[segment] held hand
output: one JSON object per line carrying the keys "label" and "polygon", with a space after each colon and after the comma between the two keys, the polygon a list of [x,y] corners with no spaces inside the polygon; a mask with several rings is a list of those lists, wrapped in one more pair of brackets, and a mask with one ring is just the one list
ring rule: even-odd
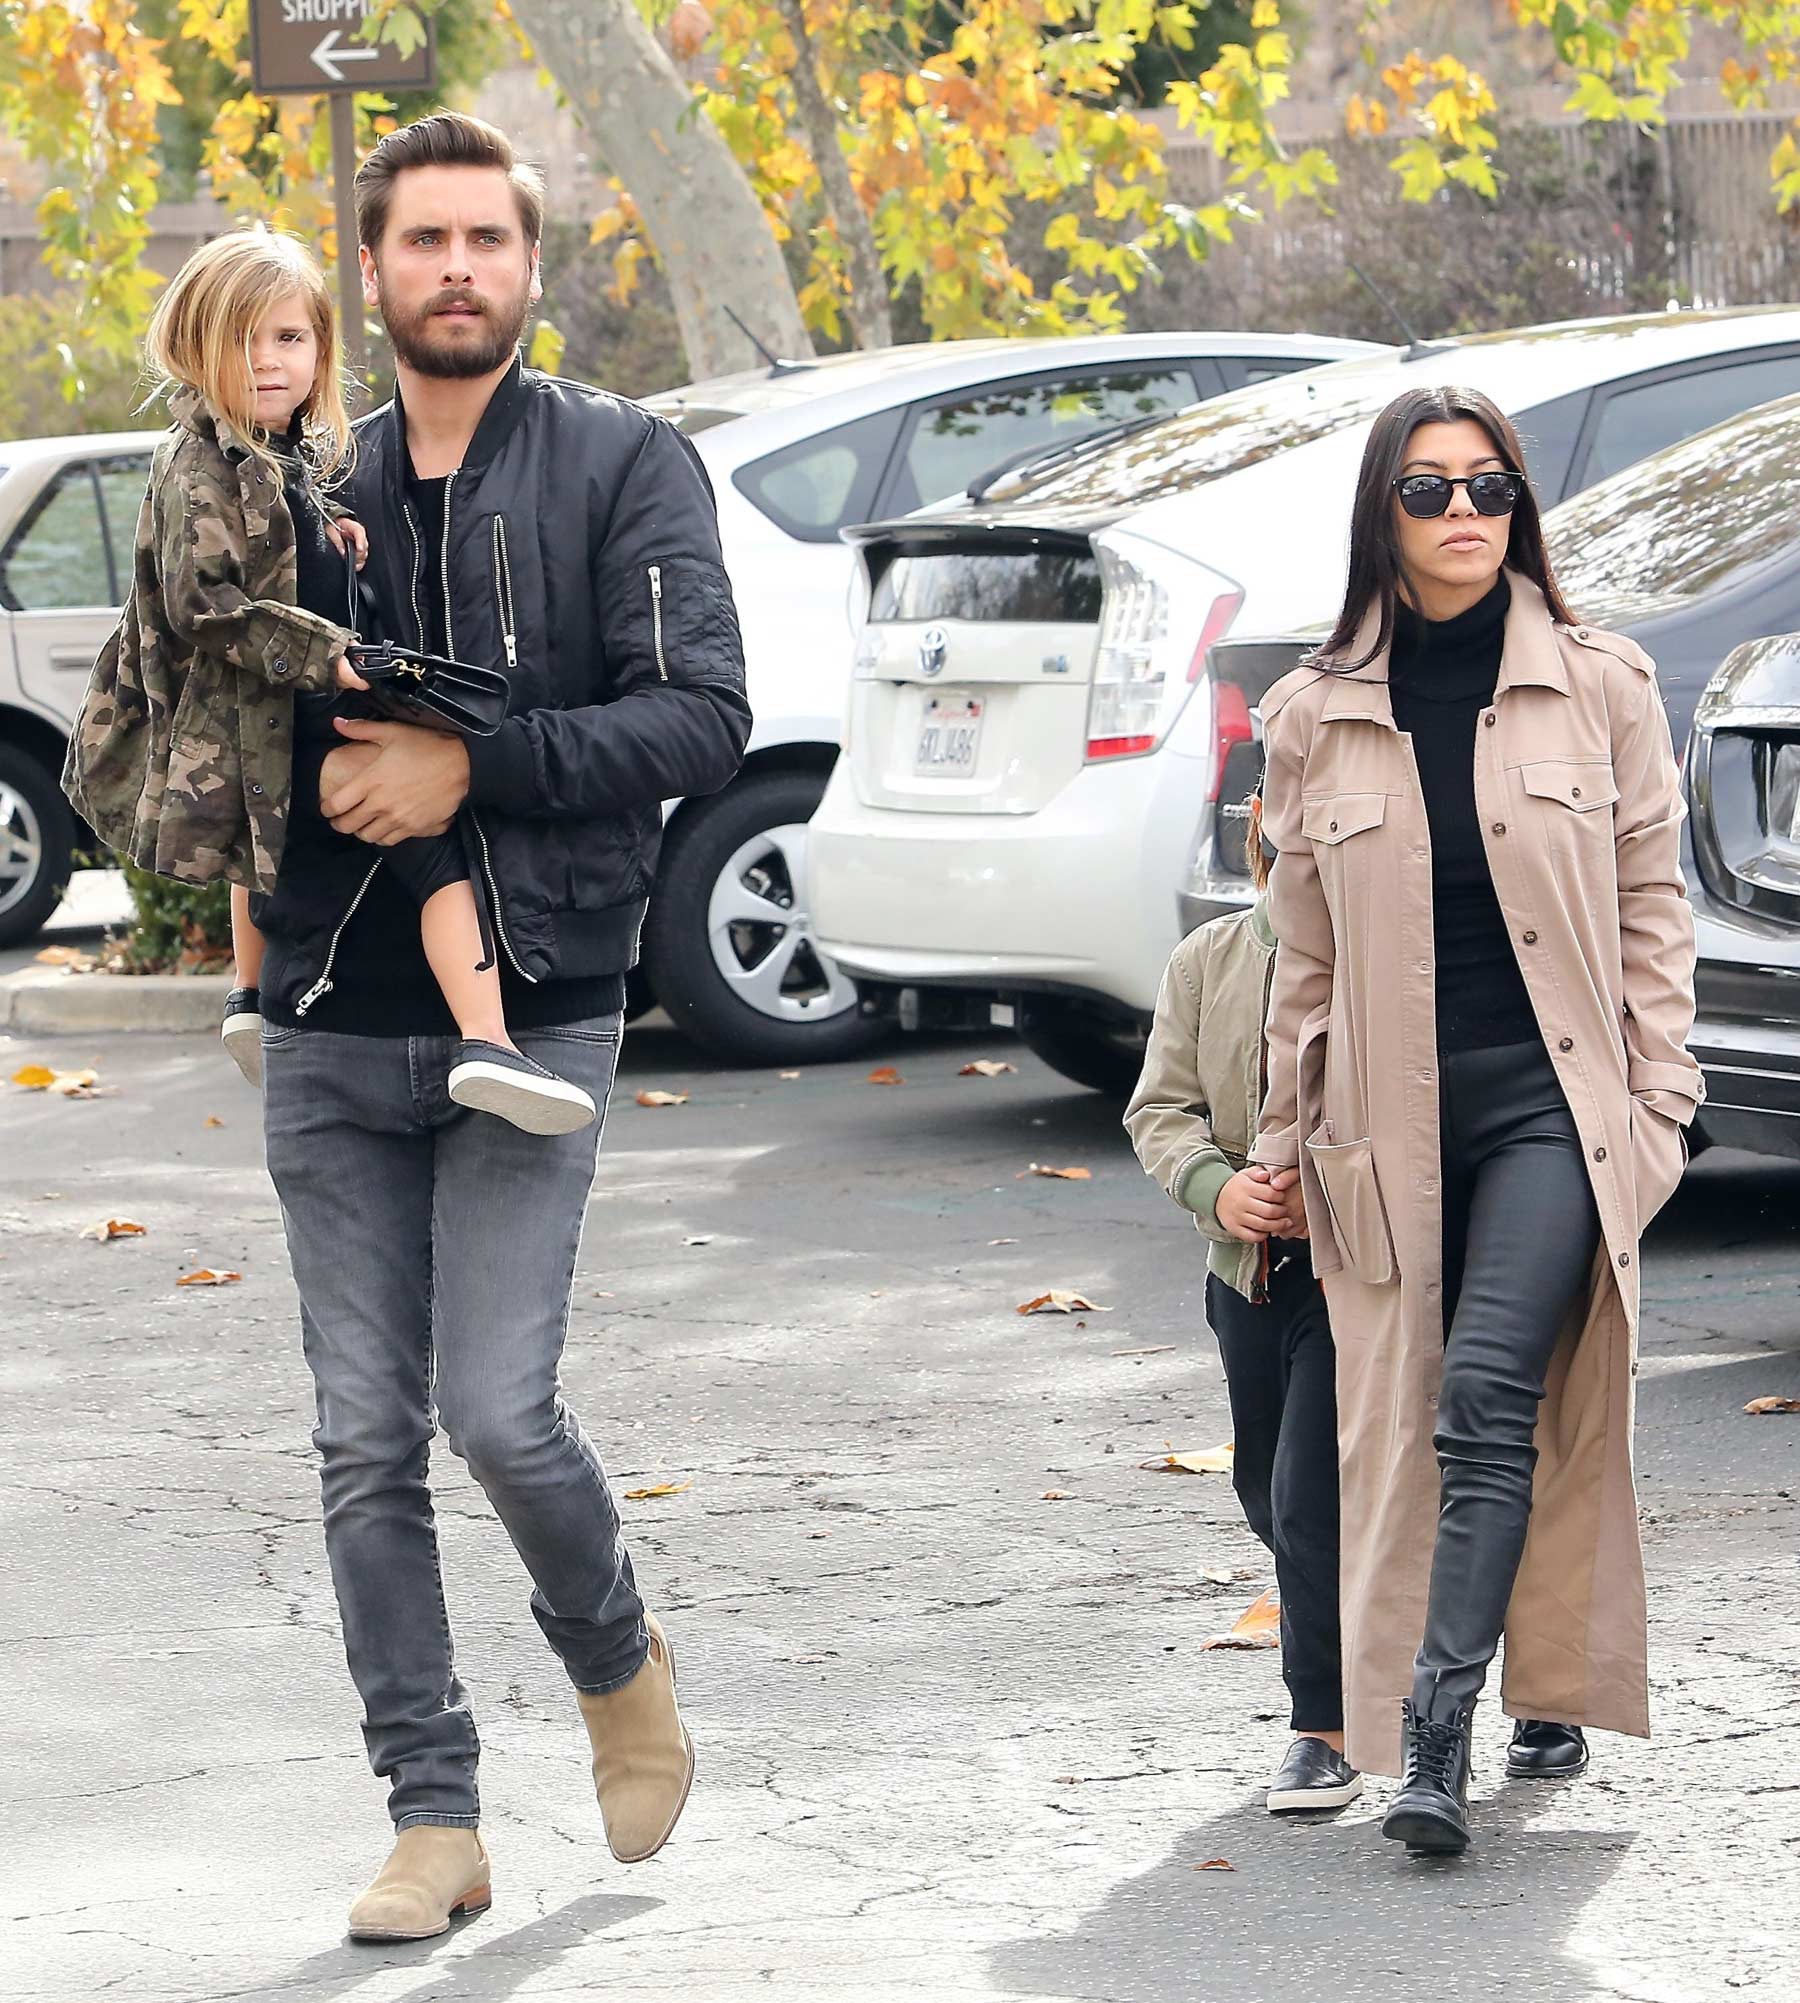
{"label": "held hand", "polygon": [[351,665],[347,657],[339,657],[334,666],[337,685],[341,689],[367,690],[369,684],[356,671]]}
{"label": "held hand", "polygon": [[347,739],[374,747],[376,753],[335,783],[322,775],[320,808],[335,830],[377,845],[390,846],[405,839],[442,834],[450,827],[468,792],[469,776],[468,752],[461,738],[409,724],[334,718],[336,730]]}
{"label": "held hand", "polygon": [[1285,1231],[1287,1212],[1285,1198],[1274,1191],[1270,1170],[1257,1166],[1235,1172],[1221,1187],[1215,1207],[1220,1224],[1233,1237],[1248,1243],[1260,1243]]}
{"label": "held hand", "polygon": [[1298,1169],[1277,1170],[1271,1178],[1270,1187],[1284,1205],[1285,1220],[1275,1235],[1290,1240],[1307,1240],[1310,1235],[1306,1216]]}
{"label": "held hand", "polygon": [[360,572],[366,563],[369,548],[367,533],[362,524],[353,517],[342,516],[327,526],[326,533],[333,547],[342,556],[347,545],[354,550],[356,569]]}

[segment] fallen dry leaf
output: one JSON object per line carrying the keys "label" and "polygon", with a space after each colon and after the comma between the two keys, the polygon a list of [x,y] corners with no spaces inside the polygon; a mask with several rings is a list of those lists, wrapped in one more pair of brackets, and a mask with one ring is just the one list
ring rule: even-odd
{"label": "fallen dry leaf", "polygon": [[880,1066],[869,1073],[865,1082],[873,1085],[884,1086],[898,1086],[904,1084],[905,1080],[895,1066]]}
{"label": "fallen dry leaf", "polygon": [[1173,1352],[1176,1345],[1156,1345],[1152,1346],[1116,1350],[1110,1353],[1115,1357],[1136,1357]]}
{"label": "fallen dry leaf", "polygon": [[180,1287],[218,1286],[240,1282],[244,1275],[239,1271],[201,1268],[178,1278],[176,1285]]}
{"label": "fallen dry leaf", "polygon": [[1756,1398],[1748,1402],[1743,1409],[1746,1413],[1754,1415],[1795,1412],[1800,1412],[1800,1399],[1789,1397],[1771,1395]]}
{"label": "fallen dry leaf", "polygon": [[1092,1180],[1092,1171],[1088,1168],[1076,1166],[1061,1167],[1034,1163],[1026,1171],[1018,1172],[1014,1179],[1024,1179],[1031,1177],[1079,1181]]}
{"label": "fallen dry leaf", "polygon": [[36,964],[65,967],[77,972],[91,971],[98,963],[96,956],[70,946],[52,946],[44,949],[35,956]]}
{"label": "fallen dry leaf", "polygon": [[1079,1293],[1060,1289],[1052,1289],[1017,1306],[1016,1312],[1020,1314],[1047,1313],[1110,1312],[1111,1310],[1094,1303]]}
{"label": "fallen dry leaf", "polygon": [[101,1096],[96,1073],[91,1070],[63,1072],[35,1064],[24,1066],[12,1075],[11,1083],[26,1089],[47,1091],[59,1096],[87,1098]]}
{"label": "fallen dry leaf", "polygon": [[1056,1489],[1052,1489],[1043,1492],[1040,1499],[1047,1501],[1056,1501],[1073,1499],[1071,1492]]}
{"label": "fallen dry leaf", "polygon": [[654,1108],[680,1105],[688,1102],[689,1095],[685,1093],[673,1093],[663,1090],[639,1090],[636,1096],[636,1103],[641,1106]]}
{"label": "fallen dry leaf", "polygon": [[1017,1067],[1008,1062],[982,1059],[973,1061],[960,1068],[958,1076],[977,1076],[990,1078],[1005,1074],[1016,1074]]}
{"label": "fallen dry leaf", "polygon": [[1183,1472],[1200,1474],[1232,1471],[1234,1464],[1234,1443],[1227,1443],[1215,1448],[1190,1452],[1169,1452],[1158,1458],[1139,1464],[1142,1468],[1152,1471]]}
{"label": "fallen dry leaf", "polygon": [[1202,1871],[1220,1870],[1230,1872],[1235,1871],[1235,1867],[1230,1861],[1223,1858],[1217,1858],[1203,1862],[1193,1868]]}
{"label": "fallen dry leaf", "polygon": [[1203,1580],[1218,1584],[1230,1584],[1233,1579],[1233,1572],[1227,1568],[1204,1568],[1200,1575]]}
{"label": "fallen dry leaf", "polygon": [[216,1116],[208,1114],[203,1122],[203,1127],[210,1129],[222,1129],[226,1124]]}
{"label": "fallen dry leaf", "polygon": [[1277,1592],[1272,1589],[1259,1596],[1227,1632],[1208,1638],[1201,1646],[1206,1650],[1228,1649],[1249,1650],[1279,1647],[1280,1640],[1279,1601]]}
{"label": "fallen dry leaf", "polygon": [[990,1247],[996,1247],[1014,1244],[1020,1242],[1014,1237],[1003,1237],[987,1241]]}
{"label": "fallen dry leaf", "polygon": [[664,1482],[649,1486],[626,1491],[626,1499],[634,1500],[653,1499],[676,1495],[692,1488],[692,1479],[678,1482]]}
{"label": "fallen dry leaf", "polygon": [[145,1227],[140,1223],[128,1219],[108,1218],[83,1227],[78,1235],[82,1238],[105,1242],[117,1238],[145,1236]]}
{"label": "fallen dry leaf", "polygon": [[785,1070],[778,1072],[778,1078],[784,1081],[796,1081],[803,1075],[799,1070]]}
{"label": "fallen dry leaf", "polygon": [[684,1239],[684,1247],[702,1247],[714,1243],[714,1234],[691,1235]]}

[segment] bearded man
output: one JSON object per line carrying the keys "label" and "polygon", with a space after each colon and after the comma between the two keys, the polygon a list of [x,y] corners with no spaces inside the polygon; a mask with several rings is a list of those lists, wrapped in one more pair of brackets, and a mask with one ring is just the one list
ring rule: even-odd
{"label": "bearded man", "polygon": [[385,845],[459,828],[500,963],[507,1021],[521,1052],[585,1088],[604,1113],[617,1065],[626,971],[634,964],[659,847],[662,800],[717,791],[736,772],[750,728],[740,639],[706,474],[683,436],[633,403],[524,368],[517,345],[540,288],[541,181],[494,127],[438,112],[383,138],[355,179],[364,290],[394,342],[396,396],[357,426],[358,463],[344,499],[369,532],[362,632],[507,674],[508,716],[494,736],[467,737],[376,718],[360,698],[339,698],[337,750],[296,765],[288,842],[275,892],[258,906],[268,945],[261,990],[267,1159],[281,1204],[316,1393],[325,1539],[371,1765],[388,1782],[394,1849],[350,1915],[356,1939],[421,1939],[490,1901],[472,1707],[455,1671],[426,1468],[436,1423],[483,1488],[534,1584],[530,1605],[587,1722],[605,1837],[621,1862],[650,1857],[671,1834],[694,1773],[667,1637],[639,1596],[600,1459],[562,1395],[558,1365],[602,1123],[554,1137],[473,1116],[447,1096],[456,1031],[424,956],[411,895],[379,863]]}

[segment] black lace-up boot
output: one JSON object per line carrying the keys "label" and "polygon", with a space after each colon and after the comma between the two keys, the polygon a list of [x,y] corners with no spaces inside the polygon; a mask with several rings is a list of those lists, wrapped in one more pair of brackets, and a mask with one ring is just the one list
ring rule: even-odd
{"label": "black lace-up boot", "polygon": [[1383,1821],[1382,1836],[1405,1843],[1414,1854],[1461,1855],[1471,1842],[1467,1805],[1473,1706],[1456,1709],[1445,1722],[1421,1714],[1410,1699],[1403,1701],[1404,1765],[1401,1789]]}

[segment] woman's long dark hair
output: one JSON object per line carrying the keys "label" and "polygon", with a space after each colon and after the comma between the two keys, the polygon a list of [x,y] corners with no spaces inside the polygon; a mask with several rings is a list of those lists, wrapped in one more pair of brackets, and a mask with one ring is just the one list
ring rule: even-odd
{"label": "woman's long dark hair", "polygon": [[[1374,424],[1362,458],[1352,515],[1347,590],[1338,622],[1314,659],[1345,671],[1363,667],[1392,642],[1396,604],[1403,590],[1409,601],[1417,602],[1402,559],[1395,517],[1393,482],[1405,464],[1413,432],[1426,423],[1472,421],[1485,429],[1508,470],[1527,473],[1519,434],[1507,416],[1485,394],[1463,387],[1421,387],[1403,392],[1385,407]],[[1537,501],[1527,479],[1511,516],[1505,564],[1540,587],[1554,619],[1573,625],[1574,619],[1555,580],[1546,551]],[[1356,662],[1346,658],[1371,604],[1379,603],[1380,621],[1373,648]]]}

